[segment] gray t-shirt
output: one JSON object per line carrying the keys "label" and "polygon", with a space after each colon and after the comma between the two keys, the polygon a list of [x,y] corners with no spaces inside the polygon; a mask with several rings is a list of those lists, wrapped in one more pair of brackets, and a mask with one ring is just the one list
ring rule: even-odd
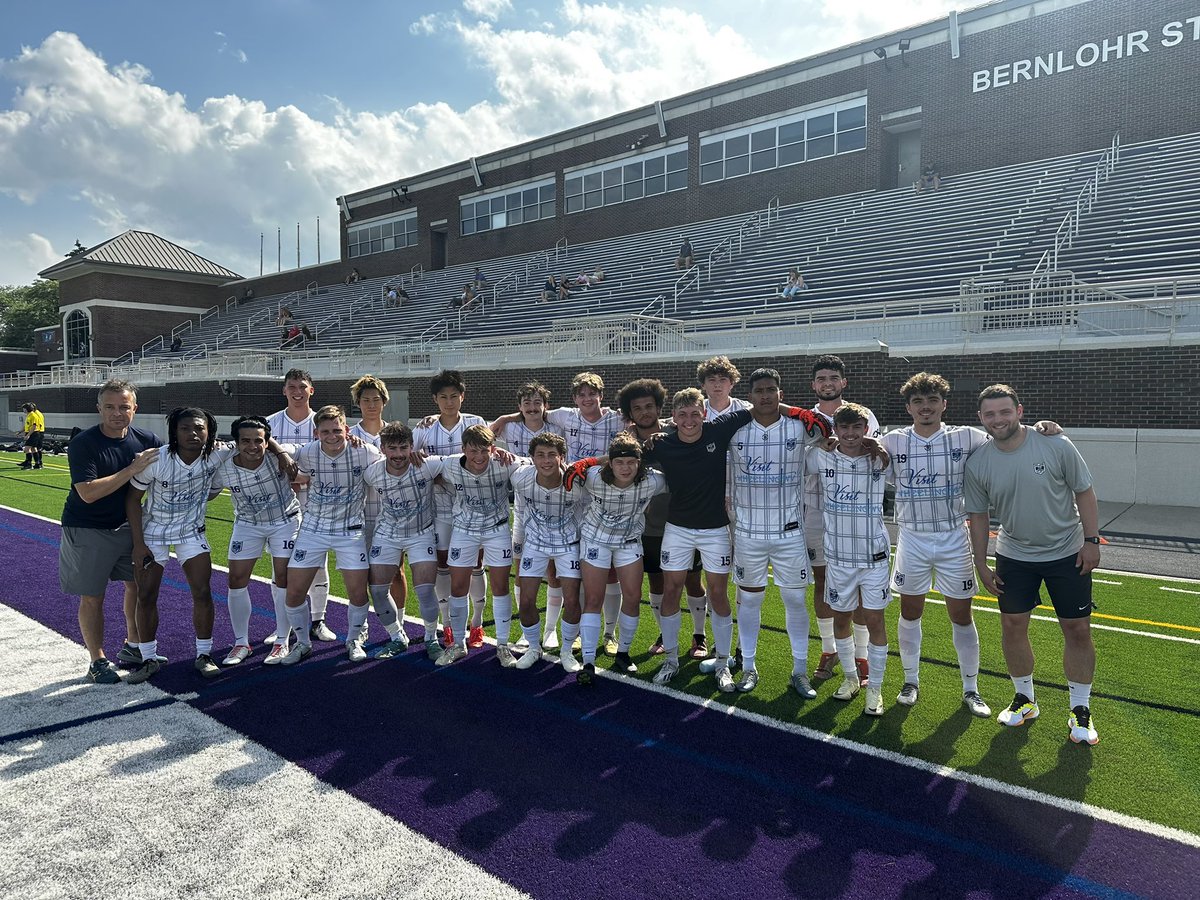
{"label": "gray t-shirt", "polygon": [[1075,501],[1075,494],[1091,488],[1092,479],[1085,461],[1069,439],[1062,435],[1047,437],[1026,426],[1024,443],[1014,451],[1004,452],[992,440],[969,456],[966,466],[964,493],[966,509],[968,513],[986,513],[992,506],[1001,523],[996,552],[1011,558],[1033,562],[1048,562],[1076,554],[1083,543],[1083,531]]}

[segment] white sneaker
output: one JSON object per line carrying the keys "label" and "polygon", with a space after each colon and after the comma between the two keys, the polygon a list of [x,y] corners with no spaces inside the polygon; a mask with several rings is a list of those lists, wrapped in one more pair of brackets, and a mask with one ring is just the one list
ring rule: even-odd
{"label": "white sneaker", "polygon": [[502,667],[509,668],[515,666],[516,660],[513,655],[507,644],[502,643],[498,643],[496,649],[496,657]]}
{"label": "white sneaker", "polygon": [[310,638],[316,641],[331,642],[337,640],[337,636],[325,623],[323,619],[310,624]]}
{"label": "white sneaker", "polygon": [[867,686],[865,694],[865,705],[864,714],[872,716],[882,716],[884,711],[881,689],[874,688]]}
{"label": "white sneaker", "polygon": [[668,659],[663,662],[658,671],[653,678],[653,682],[660,685],[668,684],[675,676],[679,670],[679,665],[678,661]]}
{"label": "white sneaker", "polygon": [[716,670],[716,683],[719,691],[725,693],[732,693],[735,689],[735,684],[731,673],[727,665],[725,665]]}
{"label": "white sneaker", "polygon": [[367,655],[362,645],[361,641],[356,639],[347,641],[345,643],[348,659],[352,662],[360,662],[367,659]]}
{"label": "white sneaker", "polygon": [[252,652],[252,648],[248,645],[240,644],[233,647],[227,656],[223,661],[222,665],[227,666],[231,666],[239,664],[245,661]]}
{"label": "white sneaker", "polygon": [[515,643],[511,644],[511,648],[514,653],[518,655],[523,654],[529,647],[529,643],[523,634]]}
{"label": "white sneaker", "polygon": [[530,668],[542,658],[542,652],[540,648],[534,647],[529,647],[515,663],[515,668],[522,670],[526,670]]}
{"label": "white sneaker", "polygon": [[542,643],[543,649],[550,650],[558,649],[560,645],[558,636],[556,630],[550,630],[548,633],[544,634]]}
{"label": "white sneaker", "polygon": [[264,660],[264,665],[279,665],[290,649],[287,643],[280,643],[276,642]]}
{"label": "white sneaker", "polygon": [[312,654],[312,645],[308,643],[297,643],[291,649],[280,661],[281,665],[288,666],[296,664],[308,656]]}
{"label": "white sneaker", "polygon": [[729,657],[723,659],[714,656],[703,659],[699,664],[698,668],[701,674],[714,674],[722,667],[728,668],[729,662]]}
{"label": "white sneaker", "polygon": [[465,658],[467,655],[467,649],[456,642],[443,649],[441,656],[436,660],[435,665],[440,666],[446,666]]}
{"label": "white sneaker", "polygon": [[850,701],[859,693],[861,688],[856,672],[853,677],[845,678],[833,696],[836,699],[840,701]]}
{"label": "white sneaker", "polygon": [[274,632],[264,638],[261,643],[264,645],[271,645],[279,643],[278,633]]}
{"label": "white sneaker", "polygon": [[919,688],[918,684],[910,682],[905,682],[902,687],[896,698],[896,703],[906,706],[912,706],[917,703],[919,696]]}
{"label": "white sneaker", "polygon": [[574,656],[572,651],[567,648],[563,648],[560,654],[560,660],[563,670],[570,674],[578,673],[581,669],[582,665]]}

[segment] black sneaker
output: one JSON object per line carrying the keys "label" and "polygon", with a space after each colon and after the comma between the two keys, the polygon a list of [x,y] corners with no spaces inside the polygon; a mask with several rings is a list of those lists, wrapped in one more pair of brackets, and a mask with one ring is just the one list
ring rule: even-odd
{"label": "black sneaker", "polygon": [[138,646],[125,642],[116,657],[118,662],[129,665],[139,665],[142,661],[141,651]]}
{"label": "black sneaker", "polygon": [[39,463],[32,465],[32,469],[36,470],[41,469],[43,469],[43,464]]}
{"label": "black sneaker", "polygon": [[32,468],[32,464],[28,463],[20,463],[17,468],[24,470],[28,470]]}
{"label": "black sneaker", "polygon": [[595,667],[594,663],[585,663],[577,674],[576,679],[577,683],[581,685],[589,686],[593,684],[595,679]]}
{"label": "black sneaker", "polygon": [[100,658],[90,664],[87,674],[89,680],[97,684],[113,684],[120,683],[121,677],[115,666],[107,658]]}
{"label": "black sneaker", "polygon": [[158,658],[153,658],[144,661],[129,673],[125,679],[128,684],[138,684],[146,681],[160,670],[162,665]]}
{"label": "black sneaker", "polygon": [[632,661],[628,652],[619,651],[615,655],[612,670],[631,674],[637,672],[637,665]]}

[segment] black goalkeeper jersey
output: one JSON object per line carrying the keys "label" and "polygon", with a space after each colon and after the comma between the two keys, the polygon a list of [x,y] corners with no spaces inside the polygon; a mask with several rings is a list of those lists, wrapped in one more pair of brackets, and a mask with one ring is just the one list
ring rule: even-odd
{"label": "black goalkeeper jersey", "polygon": [[645,451],[644,458],[663,472],[670,490],[667,522],[676,526],[692,529],[708,529],[724,527],[730,524],[725,505],[728,447],[736,431],[751,421],[750,411],[740,410],[704,423],[699,440],[693,443],[682,442],[675,432],[656,438],[653,448]]}

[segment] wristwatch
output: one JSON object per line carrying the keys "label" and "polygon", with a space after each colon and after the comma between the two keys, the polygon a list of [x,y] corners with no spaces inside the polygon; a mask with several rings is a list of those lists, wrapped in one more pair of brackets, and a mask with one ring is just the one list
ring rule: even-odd
{"label": "wristwatch", "polygon": [[1101,539],[1098,535],[1094,537],[1084,537],[1084,540],[1086,543],[1090,543],[1098,545],[1101,543]]}

